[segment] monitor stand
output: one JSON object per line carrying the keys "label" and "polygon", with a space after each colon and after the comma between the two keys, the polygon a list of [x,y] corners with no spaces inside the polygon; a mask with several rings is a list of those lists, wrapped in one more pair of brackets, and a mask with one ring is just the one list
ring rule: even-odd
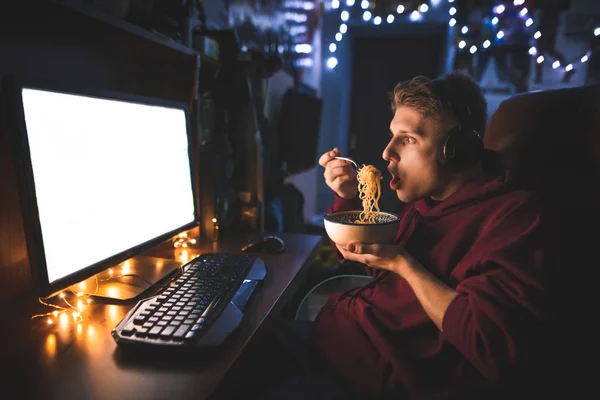
{"label": "monitor stand", "polygon": [[134,300],[143,293],[149,291],[149,289],[158,289],[160,286],[153,286],[159,283],[165,286],[168,282],[165,278],[185,264],[175,260],[157,257],[147,256],[137,256],[115,266],[103,271],[83,281],[71,286],[69,289],[76,293],[80,293],[84,295],[91,296],[101,301],[108,302],[121,302]]}

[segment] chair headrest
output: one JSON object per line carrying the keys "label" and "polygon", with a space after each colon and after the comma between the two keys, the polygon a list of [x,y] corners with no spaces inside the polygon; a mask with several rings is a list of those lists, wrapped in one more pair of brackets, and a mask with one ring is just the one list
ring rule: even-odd
{"label": "chair headrest", "polygon": [[[545,192],[555,192],[558,188],[565,189],[565,185],[575,190],[585,183],[600,189],[600,93],[599,86],[583,86],[578,87],[531,92],[513,96],[503,102],[489,120],[484,139],[484,147],[506,154],[521,178],[527,185]],[[586,176],[591,178],[585,181]]]}

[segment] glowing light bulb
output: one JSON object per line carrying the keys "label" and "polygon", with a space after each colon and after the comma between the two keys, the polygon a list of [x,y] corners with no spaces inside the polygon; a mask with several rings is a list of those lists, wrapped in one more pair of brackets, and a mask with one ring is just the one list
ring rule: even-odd
{"label": "glowing light bulb", "polygon": [[59,311],[54,310],[56,311],[52,311],[54,312],[52,313],[54,317],[57,317],[59,313],[57,312]]}
{"label": "glowing light bulb", "polygon": [[50,318],[47,319],[47,324],[50,325],[52,325],[53,324],[53,320]]}
{"label": "glowing light bulb", "polygon": [[188,250],[183,250],[179,258],[181,262],[186,263],[189,259],[189,255],[187,251]]}
{"label": "glowing light bulb", "polygon": [[52,357],[55,356],[56,350],[56,338],[54,334],[49,334],[47,338],[46,339],[45,346],[45,350],[48,355]]}
{"label": "glowing light bulb", "polygon": [[130,269],[130,265],[129,261],[125,261],[122,266],[122,273],[128,273]]}

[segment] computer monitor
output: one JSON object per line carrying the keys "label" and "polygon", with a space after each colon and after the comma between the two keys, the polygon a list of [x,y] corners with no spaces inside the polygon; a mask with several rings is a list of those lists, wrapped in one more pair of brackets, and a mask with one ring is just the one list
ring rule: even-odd
{"label": "computer monitor", "polygon": [[190,154],[188,112],[185,104],[116,93],[95,93],[21,83],[12,77],[3,79],[3,91],[5,118],[15,145],[13,152],[19,174],[18,178],[26,239],[31,271],[40,296],[50,295],[135,255],[198,223]]}

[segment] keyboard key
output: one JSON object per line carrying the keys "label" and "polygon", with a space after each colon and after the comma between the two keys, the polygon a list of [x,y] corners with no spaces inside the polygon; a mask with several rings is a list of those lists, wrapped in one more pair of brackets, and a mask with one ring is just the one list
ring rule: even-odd
{"label": "keyboard key", "polygon": [[177,337],[182,338],[191,326],[186,324],[185,324],[183,325],[182,325],[177,329],[173,335],[175,337]]}
{"label": "keyboard key", "polygon": [[140,328],[139,328],[135,334],[138,337],[147,337],[148,335],[148,330],[142,327]]}
{"label": "keyboard key", "polygon": [[198,324],[194,324],[196,325],[193,325],[191,329],[192,331],[196,331],[202,328],[202,325]]}
{"label": "keyboard key", "polygon": [[163,328],[164,327],[158,326],[156,326],[149,331],[148,335],[151,337],[158,337],[159,334]]}
{"label": "keyboard key", "polygon": [[160,333],[160,337],[167,338],[169,338],[176,328],[175,326],[168,326]]}
{"label": "keyboard key", "polygon": [[137,330],[137,328],[133,325],[128,325],[123,329],[121,330],[121,334],[125,336],[131,336],[135,334]]}
{"label": "keyboard key", "polygon": [[193,339],[196,335],[196,331],[192,331],[188,332],[185,336],[185,339],[188,340],[189,340]]}

